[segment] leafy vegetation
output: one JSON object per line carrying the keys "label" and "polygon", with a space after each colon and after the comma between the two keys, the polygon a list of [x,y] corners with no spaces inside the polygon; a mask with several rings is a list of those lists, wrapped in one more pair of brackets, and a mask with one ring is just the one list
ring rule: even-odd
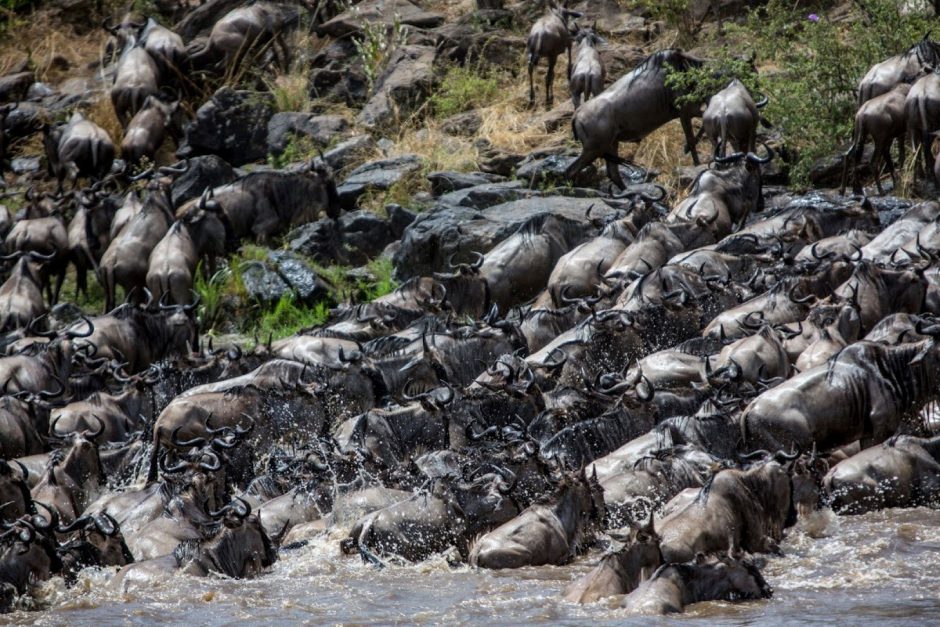
{"label": "leafy vegetation", "polygon": [[[841,150],[849,139],[857,102],[856,91],[858,82],[871,65],[909,49],[930,30],[932,19],[924,15],[901,12],[902,0],[854,0],[855,19],[835,21],[828,18],[819,4],[796,4],[780,0],[770,0],[765,6],[751,9],[741,24],[726,24],[725,36],[721,42],[713,41],[708,45],[718,66],[731,63],[729,74],[740,76],[750,88],[753,84],[738,73],[744,67],[733,62],[734,56],[750,51],[756,53],[758,64],[770,68],[761,73],[760,90],[771,99],[764,115],[779,128],[791,156],[791,176],[796,183],[806,184],[812,164],[818,159]],[[703,79],[700,71],[672,78],[676,85],[690,86]],[[678,29],[681,24],[670,22]]]}
{"label": "leafy vegetation", "polygon": [[495,100],[499,92],[499,85],[497,80],[480,67],[453,66],[447,72],[440,86],[431,97],[430,102],[434,114],[439,117],[446,117],[472,109],[489,105]]}
{"label": "leafy vegetation", "polygon": [[318,154],[318,150],[313,140],[308,137],[291,134],[285,148],[279,155],[269,154],[267,158],[268,163],[272,168],[281,169],[292,163],[300,161],[308,161]]}
{"label": "leafy vegetation", "polygon": [[392,27],[386,28],[384,24],[371,22],[363,20],[359,36],[354,39],[357,54],[363,63],[363,68],[371,91],[374,87],[375,80],[395,50],[405,43],[408,33],[408,28],[402,22],[400,16],[396,13],[393,18]]}
{"label": "leafy vegetation", "polygon": [[297,302],[295,295],[291,292],[281,297],[272,309],[262,312],[254,328],[255,334],[263,338],[279,339],[293,335],[299,330],[321,325],[327,320],[329,313],[329,304],[323,301],[317,303],[312,307],[307,307]]}

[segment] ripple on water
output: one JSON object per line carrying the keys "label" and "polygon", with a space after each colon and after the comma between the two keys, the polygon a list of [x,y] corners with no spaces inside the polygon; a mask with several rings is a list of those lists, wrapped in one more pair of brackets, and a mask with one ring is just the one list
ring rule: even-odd
{"label": "ripple on water", "polygon": [[[238,581],[217,577],[201,579],[177,574],[125,595],[107,587],[114,570],[89,570],[82,573],[77,585],[67,590],[60,578],[42,585],[36,602],[47,608],[40,612],[21,611],[7,617],[17,624],[72,625],[183,623],[222,625],[262,620],[281,623],[432,624],[586,624],[650,624],[650,619],[631,616],[616,598],[581,607],[559,599],[565,584],[591,568],[600,554],[590,554],[565,567],[526,568],[515,571],[478,571],[463,565],[453,569],[443,555],[416,565],[392,565],[380,571],[338,551],[342,529],[315,536],[306,546],[284,552],[272,571],[258,580]],[[934,621],[940,607],[940,511],[921,509],[880,511],[854,517],[837,517],[826,511],[814,514],[791,530],[781,547],[785,555],[766,559],[765,576],[776,591],[772,600],[740,604],[709,603],[692,606],[678,622],[717,625],[751,623],[804,626],[806,622],[847,622],[881,626],[906,625],[918,620]]]}

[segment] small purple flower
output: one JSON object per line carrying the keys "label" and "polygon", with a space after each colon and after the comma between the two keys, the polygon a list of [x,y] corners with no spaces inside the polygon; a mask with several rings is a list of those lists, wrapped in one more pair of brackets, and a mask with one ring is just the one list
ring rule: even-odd
{"label": "small purple flower", "polygon": [[819,18],[818,14],[812,13],[808,15],[807,19],[812,22],[818,22],[820,18]]}

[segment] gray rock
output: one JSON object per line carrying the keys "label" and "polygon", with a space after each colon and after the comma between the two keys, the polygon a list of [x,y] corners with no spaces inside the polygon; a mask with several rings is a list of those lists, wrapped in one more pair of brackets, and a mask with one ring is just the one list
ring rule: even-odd
{"label": "gray rock", "polygon": [[290,112],[281,112],[272,116],[268,123],[267,132],[268,151],[275,155],[280,155],[286,148],[292,136],[307,138],[316,146],[325,147],[337,136],[346,131],[349,127],[348,121],[340,115],[315,115],[310,113]]}
{"label": "gray rock", "polygon": [[267,153],[267,125],[273,114],[272,98],[269,93],[253,92],[222,87],[210,99],[197,110],[195,119],[186,129],[186,144],[178,152],[180,158],[204,154],[217,154],[235,167],[264,158]]}
{"label": "gray rock", "polygon": [[308,305],[312,305],[316,302],[325,298],[329,295],[329,289],[326,285],[301,257],[292,252],[286,251],[271,251],[268,257],[285,283],[293,290],[298,300]]}
{"label": "gray rock", "polygon": [[23,138],[41,129],[43,117],[51,117],[47,109],[38,103],[30,102],[21,102],[18,106],[7,114],[4,125],[8,140]]}
{"label": "gray rock", "polygon": [[313,56],[310,62],[311,71],[308,81],[309,90],[311,98],[342,102],[352,106],[361,107],[369,97],[369,87],[362,60],[359,56],[354,43],[350,38],[333,42]]}
{"label": "gray rock", "polygon": [[214,154],[190,158],[188,170],[174,180],[171,190],[171,196],[174,206],[178,207],[190,199],[200,196],[206,188],[213,188],[228,184],[236,180],[236,175],[232,167],[223,159]]}
{"label": "gray rock", "polygon": [[351,9],[318,26],[316,30],[318,36],[328,35],[338,39],[359,32],[364,22],[391,28],[396,16],[402,24],[422,28],[433,28],[442,24],[445,19],[442,15],[425,11],[408,0],[367,0],[357,4]]}
{"label": "gray rock", "polygon": [[370,211],[360,210],[344,214],[337,219],[343,247],[348,253],[349,262],[355,265],[360,265],[377,256],[392,241],[396,238],[390,227],[389,222],[383,220]]}
{"label": "gray rock", "polygon": [[39,99],[48,97],[56,94],[53,88],[45,83],[41,82],[34,82],[29,88],[26,95],[27,99]]}
{"label": "gray rock", "polygon": [[301,226],[288,233],[288,246],[290,250],[303,255],[321,264],[347,263],[346,255],[340,244],[340,237],[335,220],[325,218]]}
{"label": "gray rock", "polygon": [[[426,276],[445,267],[447,258],[454,253],[468,259],[473,251],[485,253],[532,218],[547,213],[566,218],[583,226],[585,237],[596,235],[597,228],[591,220],[610,216],[615,210],[603,200],[551,196],[521,199],[493,206],[483,210],[443,204],[443,198],[438,206],[418,216],[414,223],[406,229],[394,258],[397,278],[403,280],[416,276]],[[586,217],[587,209],[593,205],[590,219]]]}
{"label": "gray rock", "polygon": [[389,226],[395,239],[401,238],[406,228],[412,224],[418,215],[396,204],[388,204],[386,208]]}
{"label": "gray rock", "polygon": [[249,299],[264,304],[272,304],[277,302],[290,291],[290,287],[277,271],[261,261],[249,261],[243,263],[239,270],[241,279]]}
{"label": "gray rock", "polygon": [[387,190],[404,176],[421,168],[421,163],[418,155],[404,155],[399,157],[366,163],[353,170],[347,178],[337,189],[343,208],[347,210],[354,209],[357,198],[369,190]]}
{"label": "gray rock", "polygon": [[324,154],[324,158],[334,171],[339,171],[349,166],[356,161],[368,156],[375,151],[376,145],[374,139],[369,135],[357,135],[338,144],[333,148]]}
{"label": "gray rock", "polygon": [[18,157],[11,160],[10,167],[12,172],[17,175],[39,172],[41,167],[41,158],[37,156],[38,157]]}
{"label": "gray rock", "polygon": [[496,174],[502,176],[511,176],[519,163],[523,161],[525,157],[520,154],[510,153],[497,149],[491,148],[481,152],[481,158],[479,162],[480,171],[487,173]]}
{"label": "gray rock", "polygon": [[426,178],[430,181],[432,193],[437,196],[450,192],[475,186],[501,182],[505,181],[505,178],[497,175],[476,172],[466,173],[447,171],[439,171],[428,174]]}
{"label": "gray rock", "polygon": [[368,127],[388,125],[407,116],[421,105],[430,93],[434,82],[433,65],[436,54],[435,48],[430,46],[416,46],[408,45],[399,48],[393,52],[384,71],[376,79],[374,93],[359,114],[358,121]]}
{"label": "gray rock", "polygon": [[0,77],[0,102],[10,102],[22,100],[26,95],[29,88],[35,81],[35,75],[30,71],[17,72],[19,73],[10,74]]}
{"label": "gray rock", "polygon": [[[568,182],[565,173],[566,168],[578,158],[572,155],[560,155],[556,154],[545,156],[534,154],[527,157],[516,167],[515,176],[524,182],[527,186],[532,187],[542,186],[553,183],[559,183],[563,184]],[[594,177],[591,169],[586,168],[572,181],[576,185],[589,185]]]}
{"label": "gray rock", "polygon": [[478,132],[482,124],[482,119],[480,115],[477,111],[469,111],[451,116],[443,120],[441,124],[441,130],[447,134],[459,136],[473,136]]}
{"label": "gray rock", "polygon": [[514,180],[497,183],[485,184],[457,190],[445,194],[440,197],[440,202],[446,205],[461,206],[481,209],[536,194],[527,189],[522,181]]}

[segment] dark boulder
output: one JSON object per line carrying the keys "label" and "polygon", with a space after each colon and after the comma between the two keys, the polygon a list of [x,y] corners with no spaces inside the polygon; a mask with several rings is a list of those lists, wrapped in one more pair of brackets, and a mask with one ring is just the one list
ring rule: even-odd
{"label": "dark boulder", "polygon": [[482,119],[480,115],[477,111],[467,111],[469,112],[459,113],[444,119],[441,123],[441,130],[445,133],[457,136],[465,136],[469,137],[474,135],[478,132],[482,125]]}
{"label": "dark boulder", "polygon": [[316,31],[318,36],[328,35],[335,38],[347,37],[361,30],[365,22],[381,27],[385,30],[391,29],[396,18],[404,25],[422,28],[434,28],[445,22],[444,16],[426,11],[407,0],[365,0],[317,27]]}
{"label": "dark boulder", "polygon": [[369,190],[385,191],[405,176],[421,168],[421,161],[417,155],[404,155],[398,157],[370,162],[362,165],[353,170],[337,189],[343,208],[347,210],[353,209],[358,198]]}
{"label": "dark boulder", "polygon": [[[400,247],[394,255],[396,277],[402,280],[417,276],[426,276],[445,267],[447,260],[453,253],[462,258],[469,258],[473,252],[485,253],[528,221],[542,214],[552,214],[583,225],[585,238],[596,234],[597,228],[592,220],[609,217],[615,210],[604,201],[596,199],[551,196],[521,199],[493,206],[483,210],[440,204],[435,208],[418,216],[414,223],[405,230]],[[589,219],[586,211],[592,207]]]}
{"label": "dark boulder", "polygon": [[29,71],[18,72],[0,77],[0,103],[10,102],[22,100],[26,95],[28,90],[35,80],[35,75]]}
{"label": "dark boulder", "polygon": [[315,115],[310,113],[294,112],[283,112],[274,114],[268,122],[267,131],[267,138],[268,150],[271,154],[280,155],[286,148],[290,142],[292,137],[305,138],[312,142],[314,146],[325,147],[337,136],[345,132],[349,127],[348,121],[340,115]]}
{"label": "dark boulder", "polygon": [[447,171],[439,171],[428,174],[426,178],[430,181],[432,193],[437,196],[450,192],[480,185],[503,182],[505,179],[501,176],[479,172],[473,172],[467,173]]}
{"label": "dark boulder", "polygon": [[396,238],[390,227],[389,223],[370,211],[360,210],[343,214],[337,220],[343,248],[347,251],[348,262],[354,265],[362,265],[380,254],[385,247]]}
{"label": "dark boulder", "polygon": [[345,252],[342,248],[336,222],[328,218],[324,218],[317,221],[300,226],[289,233],[287,237],[289,249],[324,265],[337,263],[346,264]]}
{"label": "dark boulder", "polygon": [[311,305],[329,296],[329,288],[301,257],[291,251],[271,251],[268,258],[284,281],[293,291],[298,301],[308,305]]}
{"label": "dark boulder", "polygon": [[267,154],[267,131],[268,123],[273,114],[272,97],[269,93],[254,92],[223,87],[214,94],[211,99],[197,110],[195,119],[186,129],[185,145],[179,149],[178,156],[185,157],[206,154],[215,154],[236,166],[263,159]]}
{"label": "dark boulder", "polygon": [[188,170],[174,180],[171,190],[171,195],[174,206],[178,207],[188,200],[200,196],[206,188],[215,188],[232,182],[236,179],[236,175],[232,167],[223,159],[213,154],[190,158]]}
{"label": "dark boulder", "polygon": [[478,209],[482,209],[532,195],[521,180],[511,180],[495,183],[488,183],[460,189],[441,195],[440,203],[447,205],[468,207]]}
{"label": "dark boulder", "polygon": [[254,260],[243,262],[239,269],[239,274],[247,295],[252,301],[264,304],[272,304],[277,302],[288,293],[290,289],[288,285],[278,272],[263,261]]}
{"label": "dark boulder", "polygon": [[354,163],[370,156],[376,150],[376,141],[369,135],[357,135],[346,140],[338,144],[324,154],[324,159],[334,171],[340,171],[350,166]]}

